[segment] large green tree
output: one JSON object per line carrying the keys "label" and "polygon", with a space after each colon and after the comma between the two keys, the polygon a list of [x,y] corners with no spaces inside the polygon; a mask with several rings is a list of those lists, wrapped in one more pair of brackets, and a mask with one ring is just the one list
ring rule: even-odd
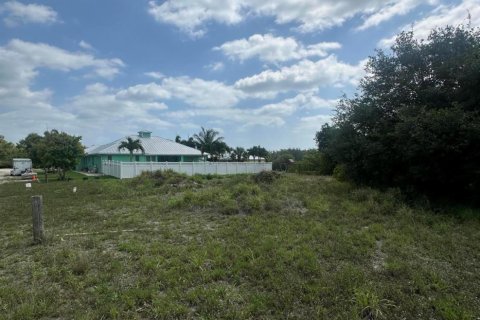
{"label": "large green tree", "polygon": [[252,156],[254,160],[254,162],[257,158],[260,162],[260,158],[267,158],[269,154],[267,150],[259,145],[258,146],[254,146],[248,149],[247,150],[248,154]]}
{"label": "large green tree", "polygon": [[53,130],[44,132],[43,138],[35,144],[35,148],[40,160],[41,165],[45,168],[45,172],[47,172],[49,168],[56,168],[59,174],[59,179],[64,180],[66,171],[74,169],[79,159],[84,153],[84,148],[81,143],[81,136],[75,136],[53,129]]}
{"label": "large green tree", "polygon": [[25,156],[23,152],[19,149],[12,143],[5,140],[4,136],[0,135],[0,167],[11,167],[12,163],[12,159],[16,157],[21,157]]}
{"label": "large green tree", "polygon": [[180,135],[176,135],[175,142],[188,146],[192,148],[198,148],[198,144],[196,142],[193,138],[194,137],[190,137],[187,139],[186,140],[181,138]]}
{"label": "large green tree", "polygon": [[144,148],[142,145],[140,140],[138,139],[132,139],[131,137],[127,137],[126,141],[122,141],[118,147],[118,151],[125,149],[129,150],[130,158],[131,163],[133,160],[133,152],[137,150],[141,151],[143,155],[145,152]]}
{"label": "large green tree", "polygon": [[440,28],[432,31],[427,40],[417,40],[412,31],[399,34],[390,51],[385,52],[380,50],[367,63],[367,74],[360,83],[360,93],[350,99],[344,98],[337,107],[337,113],[332,126],[323,126],[316,136],[319,149],[345,168],[347,175],[355,181],[382,186],[398,186],[407,190],[418,191],[437,196],[477,197],[480,187],[480,31],[476,29],[460,26]]}
{"label": "large green tree", "polygon": [[227,144],[223,140],[225,139],[221,137],[219,132],[213,129],[206,129],[203,127],[201,127],[201,131],[193,136],[194,141],[200,150],[202,154],[207,153],[210,155],[211,159],[215,159],[219,156],[230,150]]}
{"label": "large green tree", "polygon": [[242,147],[237,147],[233,149],[232,148],[231,154],[230,156],[232,161],[244,162],[247,158],[248,160],[248,154],[244,148]]}
{"label": "large green tree", "polygon": [[43,137],[40,135],[36,133],[30,133],[23,139],[17,144],[17,147],[24,152],[27,157],[31,159],[34,167],[37,167],[41,165],[41,160],[38,147],[39,145],[42,141]]}

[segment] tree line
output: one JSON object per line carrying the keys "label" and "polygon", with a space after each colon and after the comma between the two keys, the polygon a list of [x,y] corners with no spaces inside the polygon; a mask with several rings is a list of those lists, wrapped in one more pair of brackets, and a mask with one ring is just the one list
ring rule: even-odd
{"label": "tree line", "polygon": [[84,154],[84,148],[81,142],[81,137],[71,135],[54,129],[50,131],[45,131],[43,135],[32,133],[28,135],[16,145],[5,140],[3,136],[0,136],[0,167],[10,167],[13,158],[30,158],[34,167],[44,169],[45,174],[48,174],[48,171],[53,169],[57,171],[60,179],[65,179],[65,172],[74,168],[78,160]]}
{"label": "tree line", "polygon": [[213,129],[206,129],[201,126],[201,131],[198,133],[187,139],[182,139],[178,134],[175,139],[175,142],[200,150],[203,155],[208,153],[208,160],[213,161],[223,160],[238,161],[240,162],[247,161],[251,155],[254,161],[261,159],[259,158],[268,159],[270,153],[264,148],[259,145],[246,149],[242,147],[232,147],[228,146],[219,132]]}
{"label": "tree line", "polygon": [[359,93],[352,98],[344,97],[336,108],[336,114],[331,125],[323,125],[315,138],[327,173],[333,173],[359,183],[382,187],[398,187],[409,193],[421,193],[435,197],[477,200],[480,190],[480,30],[463,26],[438,28],[432,31],[427,40],[418,40],[412,32],[401,32],[389,52],[378,50],[374,56],[370,57],[366,68],[367,74],[360,82]]}

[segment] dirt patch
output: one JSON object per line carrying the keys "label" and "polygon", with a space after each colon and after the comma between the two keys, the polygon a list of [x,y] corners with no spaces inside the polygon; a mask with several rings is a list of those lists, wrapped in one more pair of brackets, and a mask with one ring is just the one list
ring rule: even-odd
{"label": "dirt patch", "polygon": [[377,240],[376,243],[376,250],[373,259],[373,267],[374,271],[380,271],[384,268],[385,264],[385,260],[386,256],[384,252],[382,251],[383,241],[381,240]]}

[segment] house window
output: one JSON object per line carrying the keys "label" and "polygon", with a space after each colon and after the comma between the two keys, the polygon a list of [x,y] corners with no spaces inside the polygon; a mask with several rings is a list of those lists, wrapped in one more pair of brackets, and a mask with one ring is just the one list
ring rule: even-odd
{"label": "house window", "polygon": [[110,161],[112,160],[112,156],[110,155],[106,158]]}
{"label": "house window", "polygon": [[179,156],[158,156],[158,162],[179,162],[181,161],[181,157]]}
{"label": "house window", "polygon": [[140,161],[140,156],[136,155],[135,157],[135,161],[138,162]]}

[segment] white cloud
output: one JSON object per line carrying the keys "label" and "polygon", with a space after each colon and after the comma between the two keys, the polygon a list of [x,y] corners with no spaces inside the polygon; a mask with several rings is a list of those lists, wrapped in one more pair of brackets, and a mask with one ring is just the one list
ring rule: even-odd
{"label": "white cloud", "polygon": [[99,59],[90,54],[78,52],[70,52],[60,48],[41,43],[33,43],[15,39],[11,40],[3,49],[17,56],[19,60],[15,63],[22,64],[24,69],[28,69],[35,70],[40,67],[63,71],[68,71],[77,70],[85,68],[89,68],[93,69],[93,74],[102,77],[110,79],[119,73],[124,64],[121,60],[116,58],[112,59]]}
{"label": "white cloud", "polygon": [[225,66],[223,62],[214,62],[216,63],[212,63],[204,67],[206,68],[213,72],[219,72],[223,70],[224,70]]}
{"label": "white cloud", "polygon": [[303,110],[308,109],[308,110],[321,109],[329,110],[333,109],[338,102],[338,100],[330,100],[324,99],[316,95],[315,91],[311,91],[309,92],[301,93],[294,97],[286,99],[280,102],[265,105],[253,111],[254,114],[258,114],[276,116],[289,116],[301,109]]}
{"label": "white cloud", "polygon": [[163,73],[154,71],[152,72],[147,72],[143,74],[151,78],[156,79],[161,79],[165,77],[165,75]]}
{"label": "white cloud", "polygon": [[152,116],[149,112],[155,110],[165,110],[168,106],[149,95],[135,94],[138,90],[138,86],[128,88],[125,90],[116,90],[108,87],[100,83],[96,83],[86,87],[85,92],[72,98],[65,108],[73,114],[74,114],[80,119],[87,120],[94,123],[113,121],[117,123],[127,123],[136,122],[151,123],[155,119],[155,123],[161,126],[165,126],[169,123]]}
{"label": "white cloud", "polygon": [[[53,106],[52,101],[53,91],[47,88],[39,89],[32,88],[34,82],[43,68],[65,72],[77,70],[109,77],[117,73],[123,63],[117,59],[98,59],[91,55],[82,53],[75,53],[44,44],[39,44],[16,40],[12,40],[4,46],[0,46],[0,121],[2,129],[12,134],[17,139],[31,132],[42,132],[48,127],[55,127],[59,129],[75,132],[89,124],[78,121],[77,115],[67,110],[63,107]],[[108,89],[103,85],[97,84],[88,88],[90,94],[104,92]]]}
{"label": "white cloud", "polygon": [[58,16],[56,12],[51,8],[47,6],[36,4],[23,4],[17,1],[8,1],[1,5],[0,6],[0,15],[2,12],[5,16],[3,20],[6,25],[10,27],[14,27],[20,24],[33,23],[41,23],[48,24],[52,23],[57,22]]}
{"label": "white cloud", "polygon": [[193,1],[166,1],[159,6],[156,1],[150,1],[148,11],[154,18],[157,21],[175,25],[183,31],[188,33],[193,37],[198,37],[204,35],[205,31],[203,28],[199,28],[205,21],[212,20],[229,25],[239,23],[243,18],[240,14],[242,4],[237,0],[221,0],[213,1],[207,0]]}
{"label": "white cloud", "polygon": [[292,66],[284,67],[277,71],[267,70],[255,75],[238,80],[235,84],[235,88],[241,90],[247,94],[264,94],[269,93],[273,94],[297,90],[308,90],[315,89],[319,87],[334,86],[340,87],[350,85],[357,85],[358,81],[364,74],[364,68],[365,60],[356,65],[352,65],[339,61],[334,55],[328,57],[315,62],[308,60],[302,60]]}
{"label": "white cloud", "polygon": [[323,57],[327,55],[327,51],[341,48],[340,44],[336,42],[323,42],[312,45],[306,47],[302,44],[297,42],[293,37],[276,37],[271,34],[255,34],[246,39],[235,40],[227,42],[218,47],[215,47],[214,50],[219,50],[232,59],[237,59],[242,61],[256,57],[263,61],[273,63],[305,58],[315,56]]}
{"label": "white cloud", "polygon": [[240,128],[244,128],[254,126],[278,127],[284,125],[289,117],[299,111],[310,110],[323,110],[328,113],[336,104],[338,100],[327,100],[320,97],[313,91],[309,92],[301,93],[294,97],[275,103],[268,104],[254,108],[239,107],[224,109],[220,112],[216,109],[212,108],[179,110],[166,113],[167,117],[173,119],[172,122],[181,120],[182,122],[188,120],[199,117],[207,117],[212,121],[220,120],[224,123],[231,123]]}
{"label": "white cloud", "polygon": [[332,116],[327,114],[316,114],[318,115],[304,116],[299,118],[297,122],[294,126],[292,130],[296,137],[302,141],[308,141],[308,140],[312,141],[314,136],[316,132],[320,130],[322,125],[326,123],[332,124]]}
{"label": "white cloud", "polygon": [[[432,29],[449,25],[454,26],[461,24],[467,25],[470,21],[472,27],[480,27],[480,0],[463,0],[460,4],[452,5],[441,5],[436,8],[428,15],[424,18],[413,23],[403,27],[402,30],[413,30],[414,34],[417,39],[427,39]],[[393,37],[383,39],[379,42],[379,46],[385,48],[390,47],[395,41],[396,36],[391,36]],[[471,19],[469,22],[468,18],[470,14]]]}
{"label": "white cloud", "polygon": [[366,16],[367,21],[365,27],[378,24],[389,19],[398,14],[403,14],[423,2],[430,2],[434,0],[333,0],[285,0],[269,1],[247,0],[166,0],[160,4],[155,1],[150,1],[148,11],[156,21],[173,25],[193,37],[203,36],[207,31],[205,26],[209,21],[230,25],[237,24],[252,16],[262,16],[273,17],[277,24],[295,23],[299,32],[309,32],[322,30],[341,25],[347,20],[359,14]]}
{"label": "white cloud", "polygon": [[0,46],[0,112],[6,112],[17,109],[23,110],[34,108],[41,108],[47,110],[51,109],[50,102],[53,92],[48,89],[31,90],[31,87],[34,80],[37,76],[40,68],[46,68],[66,72],[74,70],[88,69],[94,71],[87,71],[102,76],[110,77],[119,72],[119,68],[123,65],[120,60],[116,59],[107,60],[97,59],[91,55],[80,53],[72,53],[59,48],[43,44],[39,44],[27,42],[15,39],[10,41],[6,46]]}
{"label": "white cloud", "polygon": [[170,93],[174,97],[183,101],[192,106],[204,108],[228,108],[234,106],[238,102],[242,95],[241,92],[221,82],[215,81],[209,81],[197,78],[183,77],[177,77],[175,78],[165,78],[162,82],[162,87]]}
{"label": "white cloud", "polygon": [[358,27],[357,30],[364,30],[371,27],[376,26],[385,21],[389,20],[393,17],[399,15],[405,15],[424,2],[428,2],[428,4],[433,5],[437,3],[437,0],[431,0],[427,1],[421,0],[406,0],[402,1],[395,1],[390,3],[367,17],[361,26]]}
{"label": "white cloud", "polygon": [[92,45],[87,42],[83,40],[81,40],[78,45],[82,48],[86,50],[88,50],[93,51],[94,49]]}
{"label": "white cloud", "polygon": [[129,87],[127,89],[121,90],[117,93],[117,96],[124,99],[139,99],[149,101],[168,99],[171,97],[171,93],[162,86],[155,83],[149,83],[147,84],[141,84]]}

